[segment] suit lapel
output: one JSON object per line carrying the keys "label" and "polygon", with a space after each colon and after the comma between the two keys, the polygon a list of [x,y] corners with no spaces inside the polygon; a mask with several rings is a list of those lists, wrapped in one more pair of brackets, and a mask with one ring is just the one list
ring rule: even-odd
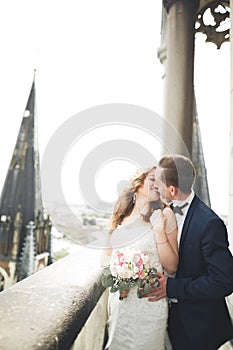
{"label": "suit lapel", "polygon": [[179,255],[182,251],[183,244],[187,234],[190,222],[196,207],[200,201],[200,199],[195,195],[188,210],[184,223],[181,234],[180,242],[179,247]]}

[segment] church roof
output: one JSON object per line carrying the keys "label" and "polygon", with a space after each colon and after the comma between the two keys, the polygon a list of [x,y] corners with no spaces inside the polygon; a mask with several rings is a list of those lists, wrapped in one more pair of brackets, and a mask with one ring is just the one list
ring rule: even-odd
{"label": "church roof", "polygon": [[12,250],[14,230],[17,213],[21,215],[22,221],[22,228],[20,232],[18,255],[19,257],[26,235],[26,225],[31,221],[35,222],[39,216],[42,216],[43,212],[41,193],[39,169],[39,155],[37,143],[35,109],[35,81],[33,80],[28,100],[26,106],[15,146],[3,188],[0,200],[0,256],[10,256]]}

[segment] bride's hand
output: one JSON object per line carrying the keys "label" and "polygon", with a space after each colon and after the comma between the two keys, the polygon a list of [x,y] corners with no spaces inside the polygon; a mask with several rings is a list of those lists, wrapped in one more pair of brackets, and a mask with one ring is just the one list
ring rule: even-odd
{"label": "bride's hand", "polygon": [[152,302],[157,301],[166,297],[167,296],[166,292],[166,288],[167,282],[168,277],[162,273],[157,272],[156,276],[159,278],[160,285],[157,287],[152,287],[151,291],[148,293],[141,294],[143,298],[147,298],[149,302]]}
{"label": "bride's hand", "polygon": [[121,293],[120,294],[119,296],[120,300],[121,300],[127,297],[129,291],[127,290],[125,290]]}

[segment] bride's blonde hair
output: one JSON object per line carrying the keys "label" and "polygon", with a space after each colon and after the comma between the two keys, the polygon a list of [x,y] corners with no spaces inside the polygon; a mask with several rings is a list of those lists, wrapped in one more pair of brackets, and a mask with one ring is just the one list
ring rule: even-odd
{"label": "bride's blonde hair", "polygon": [[[122,223],[125,217],[130,215],[135,205],[136,194],[140,186],[142,186],[146,177],[150,172],[152,170],[157,168],[154,166],[145,171],[137,170],[130,180],[129,186],[120,194],[116,202],[111,218],[111,222],[110,233],[112,233],[115,228]],[[149,203],[149,207],[148,211],[149,212],[142,216],[145,221],[149,221],[150,216],[155,209],[162,208],[162,203],[159,199],[158,201],[154,201]]]}

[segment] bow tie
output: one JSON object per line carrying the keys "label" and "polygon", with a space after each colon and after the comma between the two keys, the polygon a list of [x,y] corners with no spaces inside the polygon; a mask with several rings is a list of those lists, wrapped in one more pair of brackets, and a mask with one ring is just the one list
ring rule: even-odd
{"label": "bow tie", "polygon": [[181,206],[174,206],[173,202],[172,204],[171,202],[170,207],[172,209],[174,213],[179,213],[177,214],[183,215],[182,209],[186,207],[189,203],[187,202],[185,203]]}

